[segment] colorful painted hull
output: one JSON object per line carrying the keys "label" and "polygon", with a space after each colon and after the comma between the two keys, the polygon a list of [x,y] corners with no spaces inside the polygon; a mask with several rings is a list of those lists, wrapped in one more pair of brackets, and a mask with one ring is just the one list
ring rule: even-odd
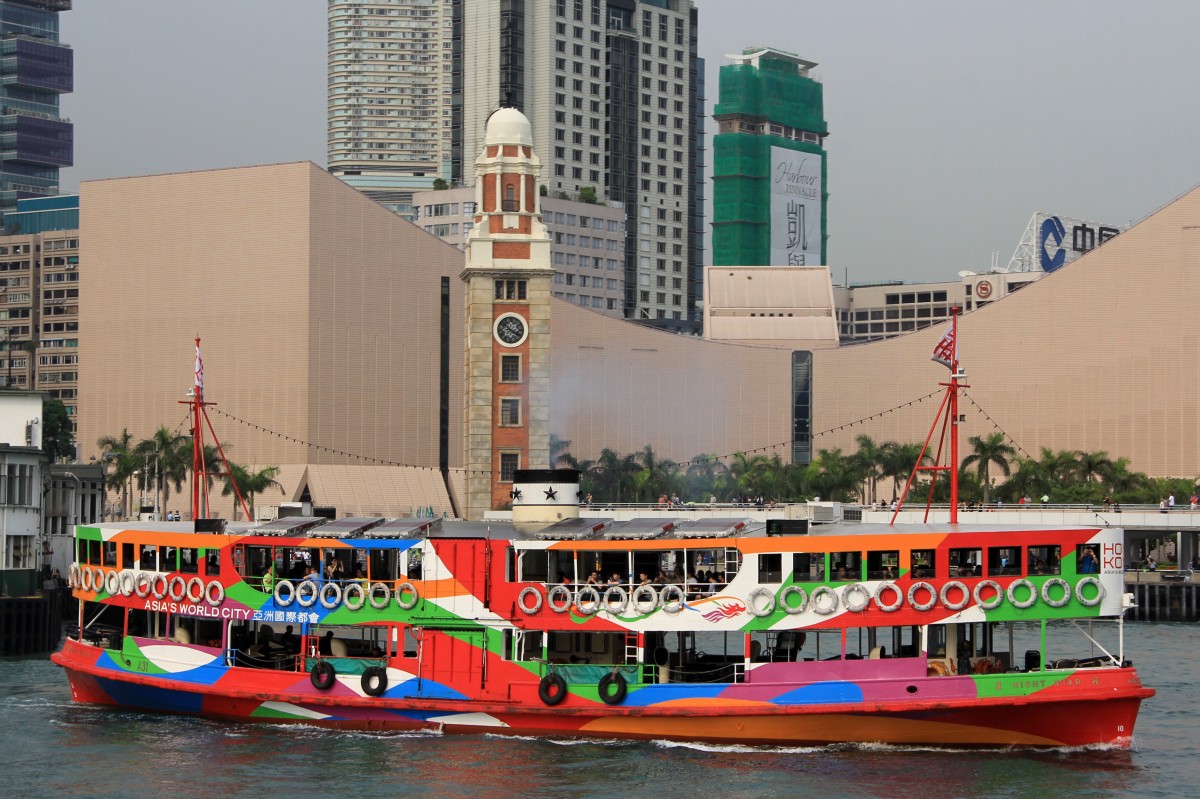
{"label": "colorful painted hull", "polygon": [[1142,686],[1133,668],[1101,668],[951,677],[927,677],[918,661],[851,661],[775,664],[755,670],[752,682],[733,684],[662,684],[632,689],[623,703],[613,707],[597,700],[595,690],[574,687],[562,704],[549,708],[537,699],[535,682],[514,679],[503,697],[470,698],[471,685],[418,680],[405,670],[388,666],[389,688],[381,697],[368,696],[355,675],[340,676],[328,692],[315,689],[305,671],[274,671],[224,666],[221,651],[145,639],[127,641],[121,653],[70,640],[52,659],[66,670],[76,702],[243,722],[293,723],[356,730],[427,730],[439,732],[697,741],[727,744],[820,745],[842,743],[876,743],[962,747],[1023,746],[1033,747],[1130,746],[1140,701],[1155,692]]}

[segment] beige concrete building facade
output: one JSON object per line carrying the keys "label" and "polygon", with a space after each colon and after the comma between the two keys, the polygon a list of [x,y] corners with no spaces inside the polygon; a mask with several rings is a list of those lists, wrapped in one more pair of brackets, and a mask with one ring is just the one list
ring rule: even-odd
{"label": "beige concrete building facade", "polygon": [[[80,296],[80,440],[85,457],[95,453],[95,438],[128,429],[137,439],[184,419],[182,399],[192,381],[192,338],[201,335],[214,423],[236,462],[293,466],[332,464],[439,466],[442,279],[449,283],[448,460],[452,471],[463,466],[463,253],[400,219],[310,163],[271,166],[91,182],[82,186],[81,246],[88,266]],[[1193,476],[1200,472],[1200,452],[1191,437],[1200,424],[1200,283],[1200,193],[1199,189],[1177,200],[1081,259],[961,319],[960,356],[972,384],[963,403],[963,437],[1002,429],[1031,456],[1042,447],[1106,452],[1151,475]],[[650,444],[660,456],[683,461],[695,455],[761,451],[789,458],[795,429],[797,359],[792,348],[710,341],[654,331],[552,299],[549,426],[580,459],[595,459],[605,446],[626,454]],[[812,448],[852,451],[859,433],[881,440],[922,441],[935,411],[932,403],[907,404],[936,390],[947,371],[929,359],[942,325],[887,340],[805,353],[811,364]],[[355,512],[372,512],[359,497]]]}

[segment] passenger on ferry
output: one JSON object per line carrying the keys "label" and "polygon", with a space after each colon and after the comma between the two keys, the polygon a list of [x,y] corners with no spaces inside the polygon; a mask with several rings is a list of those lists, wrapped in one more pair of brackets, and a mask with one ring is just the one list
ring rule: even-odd
{"label": "passenger on ferry", "polygon": [[669,581],[668,577],[661,568],[656,575],[653,581],[655,585],[666,585]]}
{"label": "passenger on ferry", "polygon": [[645,572],[642,572],[638,574],[639,580],[639,586],[651,586],[651,580]]}
{"label": "passenger on ferry", "polygon": [[293,625],[287,625],[284,632],[279,637],[279,643],[284,649],[290,653],[298,653],[300,648],[298,640],[293,631]]}
{"label": "passenger on ferry", "polygon": [[607,583],[610,586],[619,586],[622,582],[620,574],[616,572],[613,572]]}
{"label": "passenger on ferry", "polygon": [[848,575],[847,570],[844,564],[839,563],[836,568],[836,573],[835,580],[846,580],[850,579]]}
{"label": "passenger on ferry", "polygon": [[592,571],[586,581],[586,585],[596,586],[601,584],[598,572]]}
{"label": "passenger on ferry", "polygon": [[332,644],[334,634],[332,630],[328,630],[320,639],[318,645],[318,651],[320,655],[332,656]]}

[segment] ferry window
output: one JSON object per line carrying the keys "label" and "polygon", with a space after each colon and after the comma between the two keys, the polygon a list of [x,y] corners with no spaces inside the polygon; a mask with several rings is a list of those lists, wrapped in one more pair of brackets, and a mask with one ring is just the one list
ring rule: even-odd
{"label": "ferry window", "polygon": [[831,567],[830,579],[834,581],[854,581],[862,579],[862,553],[855,551],[837,552],[830,553]]}
{"label": "ferry window", "polygon": [[95,540],[79,540],[79,546],[80,552],[78,560],[82,563],[93,565],[99,564],[101,556],[100,542]]}
{"label": "ferry window", "polygon": [[117,546],[115,541],[106,541],[103,547],[103,565],[113,567],[117,566]]}
{"label": "ferry window", "polygon": [[[623,583],[629,582],[629,552],[597,551],[595,552],[580,552],[578,556],[578,567],[581,581],[587,581],[594,573],[598,582],[607,583],[615,576],[618,582]],[[673,557],[676,553],[671,552],[663,555]],[[585,572],[588,576],[584,577]]]}
{"label": "ferry window", "polygon": [[989,576],[1019,575],[1021,571],[1020,547],[989,547],[988,552],[988,560],[987,567]]}
{"label": "ferry window", "polygon": [[148,571],[157,571],[156,560],[156,555],[157,551],[155,547],[151,546],[144,546],[142,550],[140,561],[140,569]]}
{"label": "ferry window", "polygon": [[548,550],[548,582],[561,583],[565,577],[572,583],[575,579],[574,570],[574,552],[565,550]]}
{"label": "ferry window", "polygon": [[895,579],[899,574],[899,551],[895,550],[888,551],[872,551],[867,553],[867,561],[868,579]]}
{"label": "ferry window", "polygon": [[759,575],[758,581],[761,583],[778,583],[782,582],[782,554],[774,553],[763,553],[758,555]]}
{"label": "ferry window", "polygon": [[422,552],[421,548],[414,546],[407,551],[407,568],[405,573],[408,578],[417,580],[422,579]]}
{"label": "ferry window", "polygon": [[816,582],[825,580],[825,560],[824,553],[795,553],[793,557],[792,578],[794,582]]}
{"label": "ferry window", "polygon": [[167,546],[159,546],[159,570],[165,572],[177,571],[176,548]]}
{"label": "ferry window", "polygon": [[135,545],[132,543],[122,543],[121,560],[122,568],[133,568],[135,565]]}
{"label": "ferry window", "polygon": [[949,551],[949,573],[951,577],[963,577],[982,576],[982,550],[978,548],[956,548]]}
{"label": "ferry window", "polygon": [[238,546],[242,554],[241,560],[242,565],[239,570],[242,575],[258,579],[252,579],[248,582],[255,587],[263,584],[262,578],[266,576],[273,565],[273,555],[271,547],[261,546]]}
{"label": "ferry window", "polygon": [[1045,545],[1043,546],[1032,546],[1028,548],[1029,574],[1057,574],[1061,573],[1060,545]]}
{"label": "ferry window", "polygon": [[1097,548],[1091,544],[1086,544],[1078,546],[1076,554],[1076,570],[1078,574],[1095,574],[1099,572],[1099,560],[1097,556]]}
{"label": "ferry window", "polygon": [[180,548],[180,561],[179,572],[189,574],[197,574],[199,570],[198,553],[195,548]]}
{"label": "ferry window", "polygon": [[205,573],[208,576],[218,576],[220,572],[220,552],[217,548],[212,548],[202,555],[206,560]]}
{"label": "ferry window", "polygon": [[915,579],[925,579],[934,578],[936,571],[936,550],[913,550],[911,553],[911,576]]}
{"label": "ferry window", "polygon": [[519,580],[525,582],[546,582],[548,578],[548,560],[546,550],[531,550],[520,553]]}
{"label": "ferry window", "polygon": [[367,553],[368,557],[368,577],[373,582],[391,582],[397,579],[398,550],[390,549],[368,549]]}
{"label": "ferry window", "polygon": [[543,631],[525,631],[518,637],[518,659],[526,661],[543,657]]}

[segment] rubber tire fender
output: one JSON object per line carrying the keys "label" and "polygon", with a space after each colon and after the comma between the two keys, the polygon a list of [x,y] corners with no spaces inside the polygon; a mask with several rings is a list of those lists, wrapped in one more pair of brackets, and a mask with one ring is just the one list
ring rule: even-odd
{"label": "rubber tire fender", "polygon": [[539,681],[538,694],[540,699],[546,706],[553,706],[562,702],[568,692],[565,680],[556,673],[548,673]]}
{"label": "rubber tire fender", "polygon": [[[627,695],[628,688],[626,679],[618,672],[610,672],[602,677],[598,684],[598,692],[601,699],[606,705],[620,705]],[[611,693],[609,688],[613,689]]]}
{"label": "rubber tire fender", "polygon": [[360,682],[363,692],[369,696],[376,697],[380,696],[385,693],[388,687],[388,679],[386,671],[382,666],[371,666],[364,670]]}
{"label": "rubber tire fender", "polygon": [[327,690],[332,687],[336,679],[336,671],[332,665],[328,661],[320,660],[315,663],[310,671],[310,679],[313,686],[319,690]]}

